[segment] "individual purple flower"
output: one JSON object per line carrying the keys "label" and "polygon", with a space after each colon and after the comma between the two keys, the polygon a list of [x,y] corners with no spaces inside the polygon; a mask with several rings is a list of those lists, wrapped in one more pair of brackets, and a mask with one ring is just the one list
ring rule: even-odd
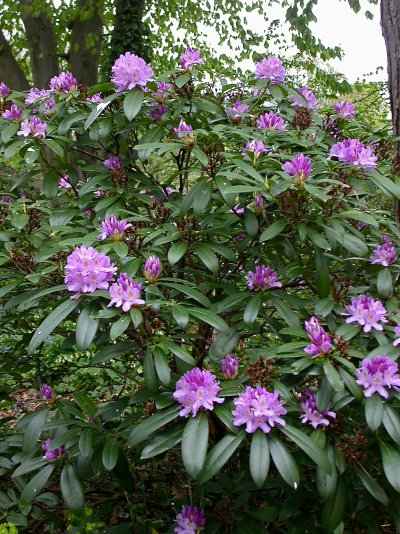
{"label": "individual purple flower", "polygon": [[306,180],[311,172],[311,162],[310,158],[301,154],[297,154],[292,160],[287,162],[282,165],[282,169],[288,174],[292,176],[299,182]]}
{"label": "individual purple flower", "polygon": [[0,197],[0,201],[4,203],[10,203],[12,202],[12,198],[8,195],[4,195]]}
{"label": "individual purple flower", "polygon": [[394,334],[396,335],[396,339],[393,342],[393,346],[396,346],[400,344],[400,323],[397,323],[395,327],[394,328]]}
{"label": "individual purple flower", "polygon": [[54,449],[50,451],[48,449],[53,440],[53,438],[47,438],[42,444],[42,449],[46,452],[43,456],[44,459],[51,460],[57,460],[57,459],[65,454],[65,446],[63,445]]}
{"label": "individual purple flower", "polygon": [[102,227],[102,233],[97,236],[99,240],[104,240],[108,237],[112,238],[115,241],[124,241],[124,231],[132,225],[124,219],[118,221],[113,214],[108,217],[101,223]]}
{"label": "individual purple flower", "polygon": [[234,239],[236,243],[240,243],[242,241],[246,238],[246,235],[242,233],[237,235],[234,238]]}
{"label": "individual purple flower", "polygon": [[305,330],[311,341],[311,344],[307,345],[304,350],[307,353],[311,355],[325,354],[328,353],[332,345],[330,336],[326,333],[324,329],[320,324],[318,320],[315,316],[312,316],[309,321],[305,321]]}
{"label": "individual purple flower", "polygon": [[68,174],[64,174],[59,180],[59,182],[58,184],[60,188],[67,189],[71,189],[72,187],[71,183],[70,183]]}
{"label": "individual purple flower", "polygon": [[191,413],[194,418],[199,409],[203,408],[207,410],[213,410],[214,403],[223,403],[225,399],[216,397],[221,390],[219,383],[214,375],[210,371],[197,368],[193,368],[185,373],[176,383],[176,389],[173,396],[176,401],[182,405],[178,415],[183,417]]}
{"label": "individual purple flower", "polygon": [[121,159],[118,156],[114,155],[110,155],[103,163],[104,167],[113,173],[117,173],[119,171],[123,168],[123,164]]}
{"label": "individual purple flower", "polygon": [[164,188],[163,189],[163,193],[166,198],[168,198],[171,194],[175,192],[176,191],[172,188],[168,186]]}
{"label": "individual purple flower", "polygon": [[28,93],[27,97],[25,99],[25,104],[31,104],[42,98],[49,96],[49,91],[45,89],[32,88]]}
{"label": "individual purple flower", "polygon": [[374,250],[368,261],[372,264],[380,264],[386,267],[395,261],[396,257],[396,250],[391,241],[387,236],[381,236],[381,243],[383,244],[377,246]]}
{"label": "individual purple flower", "polygon": [[375,168],[376,166],[377,157],[373,153],[370,147],[365,145],[357,139],[346,139],[333,145],[330,150],[329,155],[327,159],[331,159],[333,157],[337,157],[339,161],[359,166],[365,170],[370,170]]}
{"label": "individual purple flower", "polygon": [[188,69],[194,65],[200,65],[204,63],[204,59],[200,57],[201,52],[199,51],[201,50],[196,50],[189,47],[181,54],[179,61],[180,65],[183,69]]}
{"label": "individual purple flower", "polygon": [[277,277],[277,273],[271,270],[269,266],[261,265],[255,267],[255,271],[248,271],[247,274],[247,282],[246,282],[248,289],[254,289],[258,288],[262,290],[273,288],[278,288],[282,287],[282,283],[278,281]]}
{"label": "individual purple flower", "polygon": [[271,83],[283,82],[285,77],[285,70],[281,61],[274,55],[270,55],[270,56],[259,61],[256,65],[254,76],[257,79],[269,79]]}
{"label": "individual purple flower", "polygon": [[55,396],[55,394],[51,386],[50,386],[46,384],[42,384],[40,389],[40,393],[44,399],[50,400],[54,398]]}
{"label": "individual purple flower", "polygon": [[283,407],[284,401],[279,398],[278,391],[269,392],[263,387],[255,387],[247,386],[245,389],[234,401],[235,408],[232,413],[233,417],[232,421],[235,426],[240,426],[246,424],[246,433],[253,433],[259,428],[265,433],[269,433],[271,429],[276,423],[285,426],[285,422],[281,416],[286,414],[287,410]]}
{"label": "individual purple flower", "polygon": [[261,114],[257,120],[257,125],[258,129],[277,130],[284,130],[285,126],[284,124],[284,120],[276,114],[271,111],[267,113]]}
{"label": "individual purple flower", "polygon": [[10,93],[10,89],[7,86],[7,85],[2,82],[0,82],[0,95],[2,98],[6,98]]}
{"label": "individual purple flower", "polygon": [[70,298],[76,298],[82,293],[92,293],[97,289],[104,290],[108,289],[110,281],[112,280],[117,269],[108,256],[103,253],[97,251],[92,247],[86,247],[84,245],[76,248],[67,258],[67,262],[65,268],[65,282],[69,291],[77,293]]}
{"label": "individual purple flower", "polygon": [[164,82],[157,82],[157,91],[152,93],[152,97],[156,100],[160,102],[164,101],[167,95],[166,93],[170,90],[170,86],[168,83]]}
{"label": "individual purple flower", "polygon": [[349,119],[354,117],[355,113],[355,104],[347,102],[346,100],[340,100],[342,101],[335,102],[333,106],[335,111],[341,118],[345,119]]}
{"label": "individual purple flower", "polygon": [[153,71],[142,58],[127,51],[125,54],[121,54],[119,58],[115,62],[111,69],[113,74],[111,81],[116,85],[116,92],[120,92],[131,89],[135,87],[144,88],[153,75]]}
{"label": "individual purple flower", "polygon": [[230,211],[235,214],[239,216],[243,215],[245,210],[245,207],[242,206],[241,207],[239,203],[232,207]]}
{"label": "individual purple flower", "polygon": [[60,92],[69,92],[73,89],[77,90],[77,79],[73,76],[71,72],[61,72],[60,74],[55,76],[51,78],[50,83],[50,90]]}
{"label": "individual purple flower", "polygon": [[149,114],[153,120],[157,122],[161,121],[164,114],[167,110],[168,108],[163,104],[162,103],[158,103],[156,107],[150,110],[149,109]]}
{"label": "individual purple flower", "polygon": [[45,102],[45,110],[47,114],[48,114],[52,113],[52,109],[55,105],[56,103],[54,98],[52,97]]}
{"label": "individual purple flower", "polygon": [[238,374],[239,366],[238,358],[235,358],[233,354],[228,354],[225,358],[220,361],[221,372],[226,380],[232,380],[236,378]]}
{"label": "individual purple flower", "polygon": [[47,128],[47,123],[35,116],[29,119],[25,119],[25,120],[21,122],[20,129],[16,134],[20,136],[26,136],[24,137],[31,136],[37,138],[45,138],[45,131]]}
{"label": "individual purple flower", "polygon": [[351,298],[351,302],[346,307],[347,313],[342,314],[350,316],[346,319],[346,323],[356,322],[363,327],[364,332],[370,332],[372,328],[380,331],[384,329],[381,323],[386,323],[388,322],[385,316],[387,312],[385,308],[380,300],[375,300],[371,297],[364,295],[359,295],[361,296]]}
{"label": "individual purple flower", "polygon": [[125,273],[121,273],[117,280],[117,282],[110,285],[109,290],[110,301],[107,307],[114,305],[121,308],[124,312],[128,312],[134,306],[145,304],[145,301],[140,298],[141,294],[141,283],[135,281]]}
{"label": "individual purple flower", "polygon": [[21,118],[22,114],[22,109],[18,106],[16,104],[12,104],[10,108],[11,109],[6,109],[2,114],[2,118],[8,120],[18,120]]}
{"label": "individual purple flower", "polygon": [[102,93],[100,92],[98,92],[87,98],[87,101],[91,103],[97,103],[101,102],[102,98]]}
{"label": "individual purple flower", "polygon": [[187,124],[184,120],[185,119],[181,119],[178,126],[173,128],[174,135],[185,144],[190,145],[194,144],[193,143],[193,130],[192,126]]}
{"label": "individual purple flower", "polygon": [[364,395],[367,397],[371,397],[375,392],[387,399],[388,395],[388,391],[384,388],[392,388],[392,387],[398,391],[400,387],[400,377],[397,373],[398,369],[398,364],[390,359],[386,354],[374,356],[373,358],[366,358],[362,360],[360,368],[356,369],[355,373],[357,378],[356,382],[360,385],[364,387]]}
{"label": "individual purple flower", "polygon": [[205,524],[205,520],[203,512],[194,506],[188,505],[183,505],[181,512],[177,515],[175,520],[177,525],[174,530],[174,534],[198,534],[203,528]]}
{"label": "individual purple flower", "polygon": [[94,212],[90,209],[87,209],[89,210],[85,210],[83,213],[83,215],[85,218],[89,218],[92,214]]}
{"label": "individual purple flower", "polygon": [[240,102],[241,101],[235,101],[231,106],[226,108],[225,110],[227,114],[233,121],[237,122],[241,122],[244,116],[249,110],[249,106]]}
{"label": "individual purple flower", "polygon": [[[246,151],[255,153],[254,154],[254,158],[257,159],[262,153],[266,153],[268,151],[263,142],[255,140],[251,140],[246,143],[245,148]],[[242,155],[246,155],[245,151]]]}
{"label": "individual purple flower", "polygon": [[319,426],[327,426],[331,423],[328,417],[332,418],[336,418],[336,413],[332,411],[329,411],[329,407],[321,411],[322,412],[318,411],[316,401],[316,395],[309,390],[311,389],[306,389],[301,392],[301,402],[300,406],[303,413],[301,416],[301,422],[305,423],[309,422],[315,430]]}
{"label": "individual purple flower", "polygon": [[296,95],[291,95],[290,98],[292,107],[306,107],[310,109],[316,109],[317,105],[316,97],[310,89],[306,87],[302,87],[297,90],[304,98],[305,102],[300,98]]}
{"label": "individual purple flower", "polygon": [[255,211],[258,213],[262,213],[265,207],[265,202],[263,197],[260,192],[259,194],[257,191],[254,196],[254,203]]}
{"label": "individual purple flower", "polygon": [[158,278],[160,274],[161,270],[161,264],[159,258],[153,255],[151,255],[146,261],[144,267],[144,276],[146,280],[150,283],[154,283]]}

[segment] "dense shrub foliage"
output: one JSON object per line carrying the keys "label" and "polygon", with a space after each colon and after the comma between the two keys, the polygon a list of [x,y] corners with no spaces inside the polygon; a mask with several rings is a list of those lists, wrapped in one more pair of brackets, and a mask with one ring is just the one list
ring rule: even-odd
{"label": "dense shrub foliage", "polygon": [[[284,68],[276,57],[264,58],[248,77],[235,84],[207,70],[207,60],[190,48],[181,56],[178,70],[158,75],[139,57],[127,53],[114,64],[111,83],[88,89],[78,86],[70,72],[53,78],[49,90],[11,93],[2,85],[1,151],[9,163],[25,161],[26,166],[2,192],[0,247],[2,351],[0,370],[5,382],[3,407],[11,404],[7,394],[32,383],[38,394],[16,417],[3,418],[0,464],[3,480],[0,503],[4,519],[30,531],[107,532],[210,532],[379,532],[382,525],[399,525],[400,461],[399,375],[396,361],[399,351],[397,231],[389,208],[400,195],[400,179],[391,175],[385,141],[358,122],[354,106],[340,100],[322,117],[315,96],[305,87],[296,90],[286,85]],[[123,502],[129,513],[116,516],[111,507]],[[91,369],[93,379],[75,373],[82,367]]]}

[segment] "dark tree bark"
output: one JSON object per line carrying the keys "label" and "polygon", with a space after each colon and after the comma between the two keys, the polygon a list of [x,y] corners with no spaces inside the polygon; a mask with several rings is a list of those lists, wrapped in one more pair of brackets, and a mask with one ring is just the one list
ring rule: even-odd
{"label": "dark tree bark", "polygon": [[102,0],[78,0],[77,5],[77,16],[73,23],[69,58],[71,71],[77,79],[78,83],[88,86],[96,84],[98,79],[98,66],[101,49],[101,42],[103,22],[101,15],[104,5]]}
{"label": "dark tree bark", "polygon": [[[381,10],[381,23],[382,31],[386,46],[387,53],[388,73],[388,84],[390,99],[393,129],[394,136],[400,136],[400,0],[381,0],[380,8]],[[400,142],[396,140],[395,147],[395,153],[393,163],[393,171],[400,176]],[[400,229],[400,202],[398,199],[395,204],[395,212],[396,224]]]}
{"label": "dark tree bark", "polygon": [[43,3],[41,11],[37,12],[37,3],[32,0],[20,0],[21,12],[21,17],[24,25],[30,53],[32,74],[33,82],[36,87],[43,88],[49,85],[50,78],[59,73],[59,69],[56,38],[52,22],[46,11],[46,5]]}
{"label": "dark tree bark", "polygon": [[2,31],[0,29],[0,81],[4,82],[8,86],[13,90],[22,91],[29,88],[29,84],[27,78],[14,57],[11,47],[7,41]]}

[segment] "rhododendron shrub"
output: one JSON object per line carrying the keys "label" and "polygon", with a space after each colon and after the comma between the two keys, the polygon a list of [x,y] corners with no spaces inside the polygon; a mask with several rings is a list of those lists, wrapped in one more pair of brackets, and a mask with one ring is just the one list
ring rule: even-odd
{"label": "rhododendron shrub", "polygon": [[[354,105],[333,99],[328,117],[319,114],[318,98],[307,87],[289,88],[280,59],[270,56],[259,61],[247,78],[233,84],[209,69],[208,59],[188,46],[177,60],[177,70],[163,74],[130,52],[116,60],[109,83],[91,88],[78,87],[71,72],[54,77],[49,88],[21,93],[1,90],[0,148],[4,158],[26,163],[25,173],[0,192],[0,276],[1,318],[5,331],[14,330],[3,358],[24,356],[25,369],[37,390],[37,402],[30,412],[19,418],[0,448],[1,472],[17,481],[15,491],[0,502],[7,514],[49,518],[59,500],[75,513],[83,508],[95,489],[112,483],[112,493],[123,497],[135,491],[137,474],[150,468],[161,477],[165,465],[173,465],[176,478],[163,481],[170,522],[162,524],[161,531],[204,532],[332,532],[379,531],[382,524],[397,524],[400,499],[400,381],[397,363],[400,337],[398,232],[389,207],[400,195],[400,182],[380,145],[380,137],[354,119]],[[124,386],[111,398],[97,398],[95,392],[83,386],[62,396],[41,358],[50,343],[58,343],[64,374],[72,373],[77,354],[95,371],[108,368],[125,378]],[[13,373],[2,368],[12,386]]]}

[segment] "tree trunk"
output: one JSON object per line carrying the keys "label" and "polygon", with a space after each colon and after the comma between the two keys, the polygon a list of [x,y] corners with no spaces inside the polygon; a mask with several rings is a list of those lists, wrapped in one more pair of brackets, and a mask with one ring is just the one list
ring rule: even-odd
{"label": "tree trunk", "polygon": [[73,23],[71,39],[71,44],[69,57],[71,70],[73,74],[77,79],[78,83],[88,86],[96,84],[98,77],[98,66],[101,49],[101,43],[103,22],[101,16],[104,6],[103,0],[78,0],[77,5],[77,15]]}
{"label": "tree trunk", "polygon": [[27,78],[14,57],[11,47],[7,41],[2,31],[0,29],[0,82],[3,82],[13,90],[19,91],[23,91],[29,88],[29,84]]}
{"label": "tree trunk", "polygon": [[[381,10],[381,23],[382,31],[386,46],[387,53],[388,73],[388,84],[390,99],[393,129],[394,136],[400,136],[400,0],[381,0],[380,8]],[[393,170],[395,174],[400,175],[400,142],[396,140],[395,147],[395,153],[393,161]],[[395,217],[397,226],[400,230],[400,202],[398,199],[395,204]]]}
{"label": "tree trunk", "polygon": [[59,73],[59,69],[56,38],[52,22],[47,13],[47,6],[43,3],[38,7],[37,3],[32,0],[20,0],[21,12],[21,17],[24,25],[30,53],[33,82],[36,87],[42,88],[47,87],[51,78]]}

